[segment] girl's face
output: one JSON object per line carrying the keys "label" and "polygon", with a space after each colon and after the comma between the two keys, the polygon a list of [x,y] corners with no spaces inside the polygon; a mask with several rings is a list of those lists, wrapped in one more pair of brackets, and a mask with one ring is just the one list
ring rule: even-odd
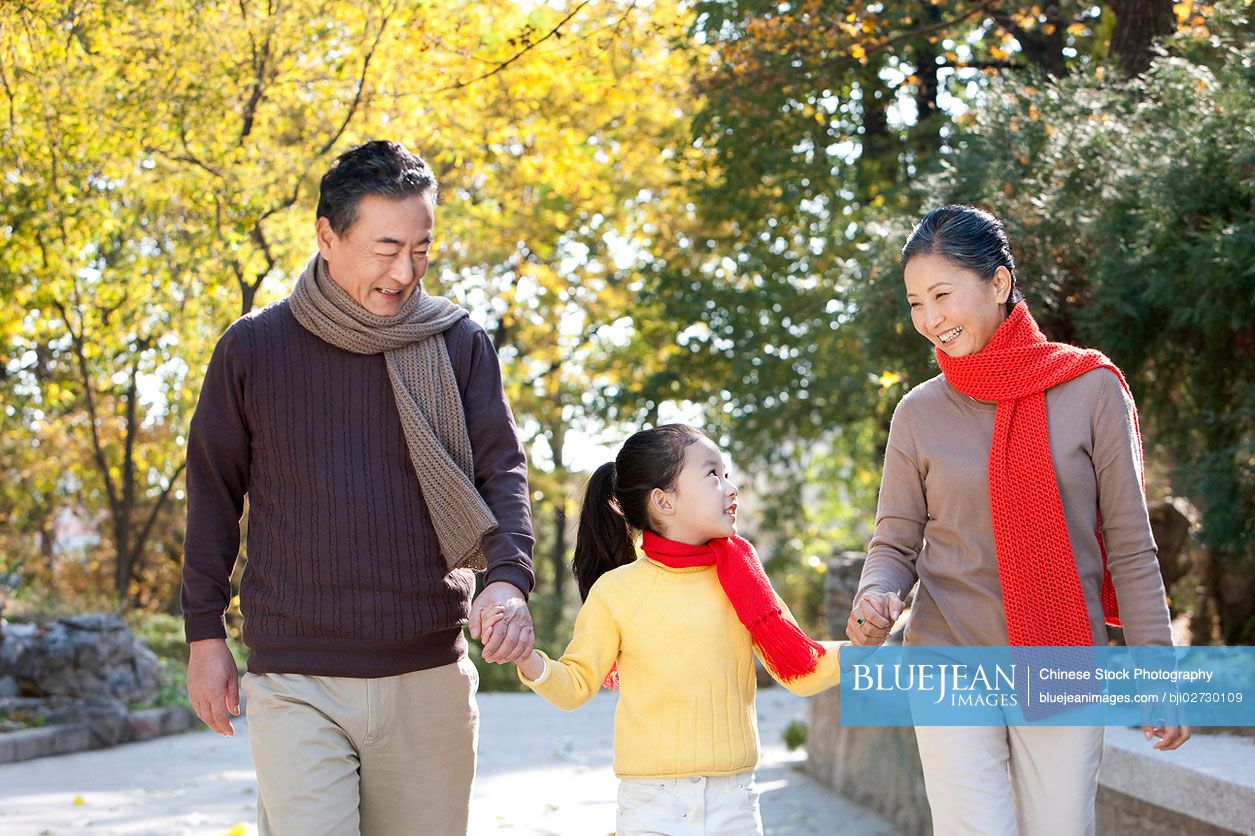
{"label": "girl's face", "polygon": [[730,537],[736,534],[737,487],[730,481],[721,452],[710,440],[702,437],[687,446],[681,471],[670,490],[655,489],[650,498],[650,514],[663,529],[660,533],[672,540],[693,545],[701,545],[712,539]]}
{"label": "girl's face", "polygon": [[1006,317],[1005,305],[1011,289],[1011,273],[1004,267],[999,267],[991,281],[985,281],[974,271],[961,267],[940,254],[920,254],[910,259],[904,271],[907,298],[910,305],[913,325],[918,332],[951,357],[964,356],[982,351]]}

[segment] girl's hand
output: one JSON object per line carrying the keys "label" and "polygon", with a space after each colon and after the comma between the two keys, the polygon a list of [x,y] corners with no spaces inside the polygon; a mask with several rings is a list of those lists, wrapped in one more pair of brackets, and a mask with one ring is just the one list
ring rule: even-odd
{"label": "girl's hand", "polygon": [[846,634],[854,645],[878,645],[883,644],[905,605],[894,592],[884,592],[868,591],[862,595],[853,609],[847,621]]}
{"label": "girl's hand", "polygon": [[481,641],[483,645],[488,645],[492,638],[494,627],[502,621],[505,617],[505,607],[499,604],[493,606],[484,608],[480,613],[480,627],[479,632]]}
{"label": "girl's hand", "polygon": [[529,656],[515,663],[526,679],[533,682],[541,677],[545,673],[546,664],[543,657],[537,652],[534,649]]}

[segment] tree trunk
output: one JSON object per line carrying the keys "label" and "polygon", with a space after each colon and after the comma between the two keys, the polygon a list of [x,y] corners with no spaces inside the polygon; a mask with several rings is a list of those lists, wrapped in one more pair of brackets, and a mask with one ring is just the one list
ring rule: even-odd
{"label": "tree trunk", "polygon": [[569,569],[566,563],[567,491],[567,474],[563,466],[563,457],[565,441],[565,427],[561,422],[561,414],[559,411],[559,423],[550,432],[549,437],[554,463],[554,476],[557,487],[553,499],[553,540],[551,548],[550,558],[554,574],[553,587],[558,612],[561,612]]}
{"label": "tree trunk", "polygon": [[[937,59],[940,53],[936,45],[923,38],[913,48],[916,75],[919,79],[914,98],[917,111],[917,123],[912,133],[912,143],[916,158],[915,163],[917,171],[921,170],[926,162],[941,149],[941,113],[937,102],[939,86]],[[941,19],[942,13],[940,7],[926,2],[921,11],[922,19],[930,24],[937,24]]]}
{"label": "tree trunk", "polygon": [[244,316],[251,312],[255,303],[255,299],[259,286],[245,283],[240,283],[241,301],[241,316]]}
{"label": "tree trunk", "polygon": [[129,584],[133,576],[137,549],[132,548],[132,534],[133,518],[136,502],[136,478],[135,445],[139,427],[137,379],[141,345],[137,345],[129,371],[129,379],[124,398],[126,420],[121,478],[121,498],[113,506],[116,556],[115,575],[116,592],[120,601],[128,601]]}
{"label": "tree trunk", "polygon": [[897,184],[900,178],[899,163],[900,145],[898,139],[888,124],[887,109],[892,97],[882,81],[872,73],[860,81],[861,92],[862,128],[861,142],[862,151],[857,168],[859,181],[857,199],[861,203],[866,203],[888,188]]}
{"label": "tree trunk", "polygon": [[1016,38],[1026,59],[1032,64],[1043,69],[1051,76],[1057,78],[1064,76],[1067,71],[1066,59],[1063,53],[1065,25],[1059,2],[1053,0],[1044,4],[1042,12],[1047,21],[1038,29],[1025,29],[1014,18],[1003,9],[999,9],[992,14],[993,19],[1002,29]]}
{"label": "tree trunk", "polygon": [[1149,68],[1153,56],[1151,50],[1155,39],[1170,35],[1175,31],[1176,23],[1172,0],[1111,0],[1111,7],[1117,16],[1110,44],[1110,52],[1119,57],[1120,70],[1130,78],[1140,76]]}
{"label": "tree trunk", "polygon": [[564,600],[567,578],[570,572],[569,568],[566,564],[566,528],[567,524],[566,497],[564,492],[556,496],[553,511],[554,538],[551,550],[551,558],[554,574],[553,588],[556,599],[560,602]]}

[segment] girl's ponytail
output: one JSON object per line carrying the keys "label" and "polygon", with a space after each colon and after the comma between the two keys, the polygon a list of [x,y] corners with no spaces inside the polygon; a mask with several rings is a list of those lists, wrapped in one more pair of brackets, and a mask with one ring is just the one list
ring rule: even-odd
{"label": "girl's ponytail", "polygon": [[580,514],[573,564],[581,599],[585,600],[595,581],[608,571],[635,561],[634,534],[651,527],[647,506],[651,492],[656,489],[669,490],[683,467],[686,447],[705,435],[698,430],[684,424],[668,424],[636,432],[625,441],[615,460],[601,465],[589,480]]}
{"label": "girl's ponytail", "polygon": [[616,506],[615,501],[616,462],[608,462],[597,468],[588,482],[579,518],[573,565],[581,600],[585,600],[594,583],[605,573],[613,569],[633,562],[636,558],[631,532],[627,522]]}

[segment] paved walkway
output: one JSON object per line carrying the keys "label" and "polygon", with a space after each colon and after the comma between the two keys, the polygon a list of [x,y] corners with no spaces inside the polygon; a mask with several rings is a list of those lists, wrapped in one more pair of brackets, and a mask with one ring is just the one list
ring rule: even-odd
{"label": "paved walkway", "polygon": [[[248,752],[246,723],[237,723],[237,737],[228,740],[203,731],[114,748],[0,766],[0,832],[8,836],[67,836],[71,834],[181,834],[246,836],[255,832],[255,779]],[[563,713],[531,694],[481,694],[481,746],[471,828],[472,836],[596,836],[613,832],[616,780],[610,768],[614,695],[603,693],[577,712]],[[781,731],[792,718],[805,719],[805,701],[777,688],[759,693],[758,710],[764,750],[758,773],[766,832],[775,836],[809,836],[845,832],[869,836],[896,833],[885,821],[829,791],[794,768],[805,754],[788,752],[781,742]]]}

